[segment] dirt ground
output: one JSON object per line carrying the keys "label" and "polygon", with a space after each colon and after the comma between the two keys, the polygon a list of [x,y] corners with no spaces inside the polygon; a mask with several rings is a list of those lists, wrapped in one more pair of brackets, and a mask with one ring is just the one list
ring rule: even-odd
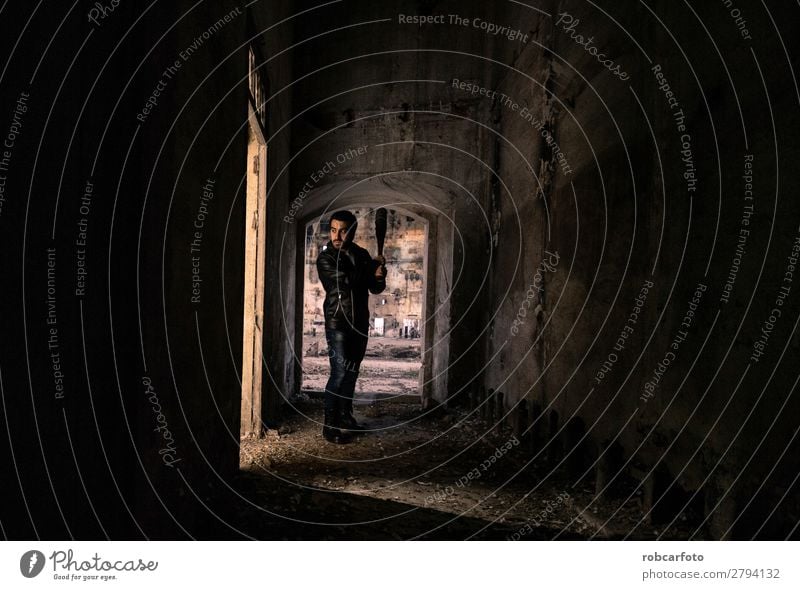
{"label": "dirt ground", "polygon": [[621,505],[620,497],[595,501],[593,482],[577,483],[544,457],[528,462],[535,453],[527,439],[519,440],[508,431],[494,431],[465,411],[423,412],[416,397],[401,396],[358,404],[357,414],[372,430],[349,445],[332,445],[320,437],[321,401],[313,399],[297,404],[296,413],[277,431],[271,430],[264,439],[241,441],[242,486],[246,495],[288,526],[289,533],[280,533],[286,538],[411,539],[610,539],[623,537],[630,531],[634,539],[686,538],[686,530],[661,530],[645,523],[635,527],[642,517],[640,494]]}
{"label": "dirt ground", "polygon": [[321,437],[322,397],[330,366],[324,336],[304,338],[304,392],[290,407],[278,430],[269,430],[265,438],[242,440],[238,493],[245,502],[231,514],[237,532],[246,537],[274,539],[618,539],[687,538],[692,532],[683,520],[670,530],[643,521],[641,491],[629,496],[636,482],[618,480],[616,487],[596,500],[592,471],[583,479],[552,459],[530,436],[515,437],[509,429],[497,429],[481,421],[476,413],[458,409],[422,411],[418,389],[420,340],[370,337],[356,392],[356,415],[371,430],[348,445],[329,444]]}

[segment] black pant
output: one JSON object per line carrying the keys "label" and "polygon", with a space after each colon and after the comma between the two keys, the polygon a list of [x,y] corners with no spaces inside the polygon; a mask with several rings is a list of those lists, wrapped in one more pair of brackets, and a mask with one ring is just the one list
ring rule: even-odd
{"label": "black pant", "polygon": [[360,366],[365,354],[367,343],[367,337],[354,330],[345,331],[326,329],[326,338],[328,346],[331,373],[325,389],[325,410],[336,415],[352,412],[352,403],[356,382],[359,372]]}

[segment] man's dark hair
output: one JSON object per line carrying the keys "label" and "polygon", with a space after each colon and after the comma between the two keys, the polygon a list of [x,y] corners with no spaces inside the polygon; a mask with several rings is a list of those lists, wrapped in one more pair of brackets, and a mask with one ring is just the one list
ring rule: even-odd
{"label": "man's dark hair", "polygon": [[357,227],[357,220],[354,214],[347,210],[342,210],[336,212],[332,214],[330,219],[330,223],[335,220],[344,222],[348,224],[348,233],[354,233]]}

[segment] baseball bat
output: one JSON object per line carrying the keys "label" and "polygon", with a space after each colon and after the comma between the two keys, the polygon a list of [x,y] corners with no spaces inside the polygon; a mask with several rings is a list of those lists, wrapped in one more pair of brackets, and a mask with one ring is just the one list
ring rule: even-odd
{"label": "baseball bat", "polygon": [[378,253],[379,257],[383,255],[383,251],[387,227],[387,210],[384,208],[380,208],[376,210],[375,219],[375,228],[377,243]]}

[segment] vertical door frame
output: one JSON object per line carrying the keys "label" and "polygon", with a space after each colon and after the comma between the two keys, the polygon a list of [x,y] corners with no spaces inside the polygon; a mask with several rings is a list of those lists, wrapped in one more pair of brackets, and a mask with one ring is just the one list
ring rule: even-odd
{"label": "vertical door frame", "polygon": [[241,410],[242,414],[240,436],[259,436],[263,429],[262,411],[263,371],[263,327],[264,309],[267,219],[266,214],[266,184],[267,156],[266,137],[251,98],[248,102],[249,132],[255,140],[256,146],[253,150],[248,137],[247,178],[257,175],[255,194],[245,188],[246,209],[245,218],[245,248],[244,327]]}

